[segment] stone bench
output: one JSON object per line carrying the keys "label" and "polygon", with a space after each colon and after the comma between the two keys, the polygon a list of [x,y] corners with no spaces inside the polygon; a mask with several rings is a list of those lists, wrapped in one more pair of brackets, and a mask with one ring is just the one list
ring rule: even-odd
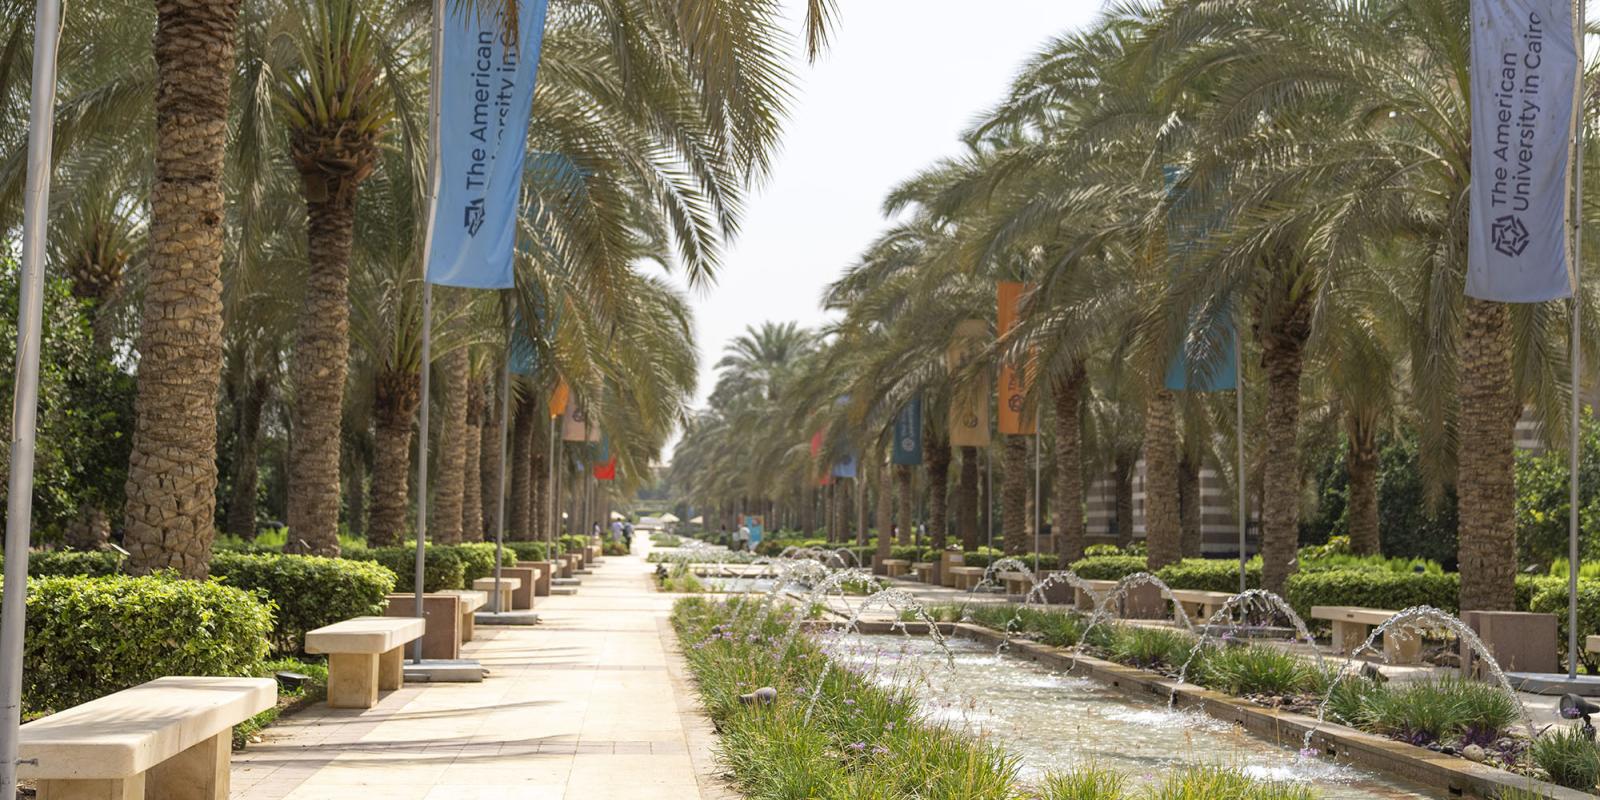
{"label": "stone bench", "polygon": [[61,711],[20,727],[18,777],[35,781],[39,800],[141,800],[148,795],[163,800],[225,800],[229,797],[232,726],[276,705],[276,683],[269,678],[164,677]]}
{"label": "stone bench", "polygon": [[1015,571],[1000,572],[997,576],[1004,585],[1007,595],[1017,595],[1025,597],[1030,592],[1034,582],[1029,574]]}
{"label": "stone bench", "polygon": [[889,577],[900,577],[906,575],[911,566],[911,561],[903,559],[885,559],[880,563],[884,566],[885,574]]}
{"label": "stone bench", "polygon": [[1085,611],[1095,611],[1098,602],[1108,597],[1109,593],[1116,589],[1119,581],[1107,580],[1086,580],[1082,582],[1093,592],[1093,596],[1082,588],[1075,587],[1074,600],[1077,609]]}
{"label": "stone bench", "polygon": [[[1332,639],[1333,649],[1340,654],[1349,654],[1362,644],[1368,637],[1371,628],[1386,621],[1397,612],[1388,610],[1359,607],[1343,607],[1313,606],[1310,617],[1332,622]],[[1410,632],[1397,631],[1385,632],[1383,646],[1385,659],[1390,663],[1397,664],[1415,663],[1420,653],[1421,639]]]}
{"label": "stone bench", "polygon": [[554,557],[559,569],[559,577],[564,578],[573,578],[574,562],[567,554],[561,554]]}
{"label": "stone bench", "polygon": [[[1557,615],[1546,613],[1507,611],[1466,611],[1460,617],[1479,637],[1505,671],[1549,674],[1563,671],[1558,654],[1559,625]],[[1459,650],[1464,674],[1486,677],[1486,665],[1478,662],[1474,650],[1464,642],[1460,642]]]}
{"label": "stone bench", "polygon": [[449,594],[460,598],[459,609],[461,617],[459,628],[460,641],[464,643],[470,641],[475,634],[475,613],[488,604],[488,592],[473,590],[446,590],[441,594]]}
{"label": "stone bench", "polygon": [[[422,618],[425,622],[425,632],[422,638],[423,658],[433,660],[455,660],[460,658],[460,648],[463,641],[461,627],[464,623],[461,608],[463,599],[454,593],[427,593],[423,597],[424,610]],[[415,618],[415,594],[388,594],[385,617]]]}
{"label": "stone bench", "polygon": [[987,568],[981,567],[958,566],[952,567],[947,571],[954,577],[954,589],[968,591],[975,589],[982,581]]}
{"label": "stone bench", "polygon": [[492,576],[475,579],[473,583],[473,589],[487,593],[489,597],[487,606],[490,611],[507,611],[513,608],[513,593],[521,587],[522,579],[506,576],[503,571],[499,584],[500,597],[496,598],[494,594],[496,587],[496,579]]}
{"label": "stone bench", "polygon": [[1192,621],[1203,623],[1207,621],[1220,610],[1234,595],[1226,592],[1174,589],[1172,593]]}
{"label": "stone bench", "polygon": [[333,708],[369,708],[376,704],[379,692],[399,689],[403,682],[404,645],[425,635],[425,620],[413,617],[357,617],[308,632],[306,636],[306,652],[313,654],[327,654],[329,658],[328,703]]}
{"label": "stone bench", "polygon": [[545,597],[551,594],[551,582],[557,571],[551,561],[516,561],[516,567],[531,567],[540,571],[534,586],[534,597]]}
{"label": "stone bench", "polygon": [[909,565],[911,572],[915,574],[915,579],[921,582],[932,584],[936,583],[937,571],[937,564],[930,562],[914,562]]}
{"label": "stone bench", "polygon": [[532,610],[535,604],[536,586],[541,576],[541,571],[538,567],[508,566],[502,566],[501,571],[502,579],[509,578],[516,578],[519,582],[519,586],[513,590],[510,610]]}

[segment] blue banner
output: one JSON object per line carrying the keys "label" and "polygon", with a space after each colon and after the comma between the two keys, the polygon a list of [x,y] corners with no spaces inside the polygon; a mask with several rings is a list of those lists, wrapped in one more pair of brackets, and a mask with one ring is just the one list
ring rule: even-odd
{"label": "blue banner", "polygon": [[923,461],[922,424],[922,396],[919,391],[896,416],[894,431],[893,463],[897,465],[920,465]]}
{"label": "blue banner", "polygon": [[438,191],[433,212],[432,244],[425,277],[434,284],[483,289],[512,288],[518,208],[529,123],[548,0],[526,0],[521,3],[515,32],[506,27],[502,10],[490,15],[479,14],[475,4],[452,4],[445,25],[439,100],[440,124]]}
{"label": "blue banner", "polygon": [[[1238,345],[1237,331],[1230,320],[1220,327],[1215,323],[1200,319],[1198,308],[1191,315],[1185,336],[1169,364],[1165,379],[1165,388],[1177,391],[1220,391],[1236,389],[1238,381],[1235,355]],[[1177,195],[1169,210],[1167,230],[1169,253],[1174,254],[1175,276],[1190,268],[1189,255],[1222,215],[1214,209],[1208,214],[1201,214],[1189,190],[1178,191],[1177,185],[1183,176],[1183,168],[1170,165],[1162,168],[1168,197]]]}
{"label": "blue banner", "polygon": [[857,474],[857,459],[855,455],[850,455],[835,464],[832,469],[832,477],[837,478],[855,478]]}

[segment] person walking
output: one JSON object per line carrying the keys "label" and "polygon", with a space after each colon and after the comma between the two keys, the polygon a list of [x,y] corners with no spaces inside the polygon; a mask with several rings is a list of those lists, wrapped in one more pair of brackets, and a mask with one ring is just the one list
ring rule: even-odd
{"label": "person walking", "polygon": [[741,552],[747,549],[751,534],[750,528],[745,524],[741,524],[735,535],[733,549],[737,552]]}

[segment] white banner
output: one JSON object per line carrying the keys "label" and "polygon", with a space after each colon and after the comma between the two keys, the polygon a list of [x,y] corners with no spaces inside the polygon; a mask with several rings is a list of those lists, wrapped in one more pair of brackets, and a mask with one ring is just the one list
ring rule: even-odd
{"label": "white banner", "polygon": [[1467,295],[1479,299],[1506,302],[1539,302],[1572,296],[1572,267],[1569,249],[1572,145],[1578,86],[1578,58],[1572,7],[1569,0],[1472,0],[1472,170]]}

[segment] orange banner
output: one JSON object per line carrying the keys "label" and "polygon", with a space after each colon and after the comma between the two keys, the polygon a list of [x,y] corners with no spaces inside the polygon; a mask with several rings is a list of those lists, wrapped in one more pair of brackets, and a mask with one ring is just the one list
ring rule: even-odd
{"label": "orange banner", "polygon": [[961,447],[987,447],[990,442],[989,414],[990,398],[986,380],[970,380],[963,382],[959,375],[981,352],[988,334],[988,324],[981,320],[965,320],[958,325],[946,352],[947,367],[954,380],[949,411],[950,445]]}
{"label": "orange banner", "polygon": [[[998,425],[999,433],[1011,435],[1033,435],[1037,432],[1036,415],[1031,408],[1027,408],[1026,398],[1031,388],[1025,367],[1002,361],[998,375],[998,394],[999,398]],[[1022,297],[1029,287],[1019,282],[999,282],[998,287],[998,308],[997,320],[998,336],[1003,337],[1015,327]]]}
{"label": "orange banner", "polygon": [[549,412],[552,419],[561,416],[565,413],[569,398],[570,389],[563,379],[558,378],[558,383],[551,394],[549,404]]}

